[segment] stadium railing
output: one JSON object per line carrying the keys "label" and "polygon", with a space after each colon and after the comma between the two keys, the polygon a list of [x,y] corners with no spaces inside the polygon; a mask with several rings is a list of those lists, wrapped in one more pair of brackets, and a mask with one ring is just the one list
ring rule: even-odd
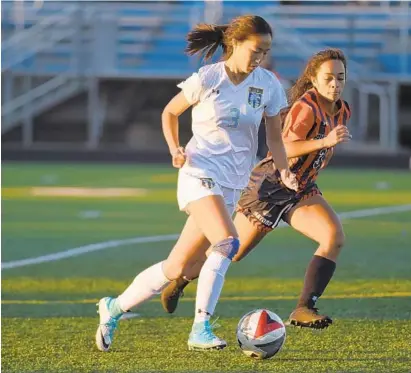
{"label": "stadium railing", "polygon": [[[31,117],[81,90],[92,86],[84,79],[117,78],[181,78],[200,67],[201,61],[184,55],[185,35],[195,23],[202,21],[205,12],[203,2],[160,3],[106,3],[97,5],[89,2],[73,7],[64,6],[56,2],[51,3],[45,2],[43,8],[26,12],[27,17],[18,31],[11,32],[14,20],[11,11],[6,7],[2,15],[2,28],[9,30],[6,40],[2,43],[3,75],[6,87],[11,87],[13,77],[21,75],[26,77],[41,76],[52,77],[43,86],[32,89],[15,98],[9,89],[5,89],[3,112],[3,133],[26,118],[29,123]],[[409,38],[411,27],[409,7],[317,6],[281,5],[277,2],[246,1],[239,4],[224,2],[222,21],[226,21],[236,15],[248,13],[263,14],[274,26],[276,36],[273,51],[275,70],[284,78],[294,80],[311,54],[325,47],[341,47],[349,57],[349,77],[352,85],[358,92],[362,116],[356,119],[359,138],[364,134],[369,119],[364,116],[371,94],[380,98],[380,142],[386,147],[396,147],[396,99],[397,81],[411,82],[411,58]],[[56,94],[58,88],[62,93]]]}

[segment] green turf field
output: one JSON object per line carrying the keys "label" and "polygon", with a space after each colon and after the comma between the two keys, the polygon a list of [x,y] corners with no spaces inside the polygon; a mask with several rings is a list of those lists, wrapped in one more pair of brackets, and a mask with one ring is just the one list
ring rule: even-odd
{"label": "green turf field", "polygon": [[[314,243],[288,228],[275,231],[243,262],[234,264],[229,270],[221,300],[216,311],[221,327],[216,332],[230,343],[225,350],[206,353],[187,352],[186,343],[193,315],[195,286],[190,285],[175,315],[164,314],[157,298],[138,309],[141,317],[122,321],[111,352],[106,354],[96,351],[94,337],[98,321],[94,303],[103,296],[115,295],[123,290],[139,271],[165,257],[174,241],[120,245],[123,239],[179,233],[185,218],[177,209],[175,193],[176,173],[171,167],[104,165],[3,164],[2,177],[2,303],[2,368],[4,372],[234,372],[411,372],[411,210],[399,212],[382,210],[344,221],[347,241],[333,281],[318,305],[320,309],[334,317],[336,323],[325,332],[287,328],[287,341],[282,351],[271,360],[254,361],[242,354],[236,344],[235,327],[241,316],[254,308],[267,307],[285,319],[292,310],[301,287],[305,268],[315,248]],[[325,195],[339,213],[411,204],[411,174],[406,172],[327,170],[320,176],[320,184]],[[19,260],[39,257],[89,245],[118,240],[109,248],[59,260],[21,266]]]}

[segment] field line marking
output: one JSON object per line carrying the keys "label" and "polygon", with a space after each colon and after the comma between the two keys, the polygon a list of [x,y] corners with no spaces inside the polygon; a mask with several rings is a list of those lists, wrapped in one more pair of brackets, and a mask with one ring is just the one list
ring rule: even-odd
{"label": "field line marking", "polygon": [[[385,292],[383,293],[362,293],[340,294],[323,295],[321,299],[365,299],[380,298],[397,297],[406,298],[411,297],[411,292]],[[99,299],[95,299],[84,299],[62,300],[12,300],[10,299],[1,301],[1,304],[12,305],[31,305],[54,304],[95,304]],[[298,297],[294,295],[274,295],[272,296],[224,296],[220,297],[220,301],[256,301],[265,300],[269,301],[280,300],[296,300]],[[190,302],[195,301],[195,297],[185,297],[180,300],[183,302]],[[160,299],[154,299],[150,302],[160,302]]]}
{"label": "field line marking", "polygon": [[[41,256],[1,263],[1,269],[3,270],[21,267],[48,262],[52,262],[85,254],[92,252],[133,244],[150,243],[154,242],[171,241],[176,240],[179,236],[179,234],[172,234],[168,235],[164,235],[143,237],[137,237],[126,239],[107,241],[78,247],[55,253]],[[342,220],[360,218],[394,213],[411,211],[411,204],[407,204],[405,205],[399,205],[360,210],[349,211],[340,213],[339,215]],[[281,228],[288,227],[288,224],[282,223],[276,228]]]}
{"label": "field line marking", "polygon": [[9,269],[26,266],[48,262],[56,261],[85,254],[88,253],[131,244],[137,244],[154,242],[169,241],[177,239],[180,236],[177,234],[173,234],[171,235],[141,237],[137,237],[128,239],[114,240],[82,246],[51,254],[36,257],[13,261],[2,263],[1,269]]}

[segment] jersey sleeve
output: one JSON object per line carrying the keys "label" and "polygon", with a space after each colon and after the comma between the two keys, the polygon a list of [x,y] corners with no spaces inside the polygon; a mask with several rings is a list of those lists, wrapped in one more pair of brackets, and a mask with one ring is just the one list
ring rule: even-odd
{"label": "jersey sleeve", "polygon": [[291,108],[285,119],[285,123],[283,131],[283,138],[284,142],[289,142],[302,140],[306,140],[307,135],[313,126],[315,122],[314,114],[310,106],[300,101],[295,104]]}
{"label": "jersey sleeve", "polygon": [[182,89],[182,91],[189,104],[193,105],[193,104],[197,103],[200,99],[201,94],[203,90],[201,79],[199,74],[194,72],[191,76],[184,81],[178,84],[177,86]]}
{"label": "jersey sleeve", "polygon": [[271,117],[278,115],[281,109],[285,108],[287,105],[287,98],[283,87],[277,78],[274,78],[270,88],[270,97],[268,102],[265,107],[265,112],[266,116]]}

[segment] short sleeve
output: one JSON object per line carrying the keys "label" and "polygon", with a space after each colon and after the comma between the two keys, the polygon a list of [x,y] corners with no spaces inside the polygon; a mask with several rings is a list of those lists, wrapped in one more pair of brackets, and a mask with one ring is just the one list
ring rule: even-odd
{"label": "short sleeve", "polygon": [[265,108],[265,112],[266,116],[271,117],[278,115],[281,109],[285,108],[287,105],[287,98],[283,87],[276,77],[270,88],[270,97],[268,102]]}
{"label": "short sleeve", "polygon": [[177,85],[180,89],[181,88],[184,95],[188,102],[188,103],[192,105],[196,103],[200,100],[200,96],[203,89],[201,79],[198,73],[193,73],[189,78],[182,82]]}
{"label": "short sleeve", "polygon": [[314,115],[312,110],[310,106],[300,101],[293,105],[286,117],[283,132],[283,138],[284,142],[289,142],[301,140],[306,140],[307,135],[313,126],[315,121]]}

